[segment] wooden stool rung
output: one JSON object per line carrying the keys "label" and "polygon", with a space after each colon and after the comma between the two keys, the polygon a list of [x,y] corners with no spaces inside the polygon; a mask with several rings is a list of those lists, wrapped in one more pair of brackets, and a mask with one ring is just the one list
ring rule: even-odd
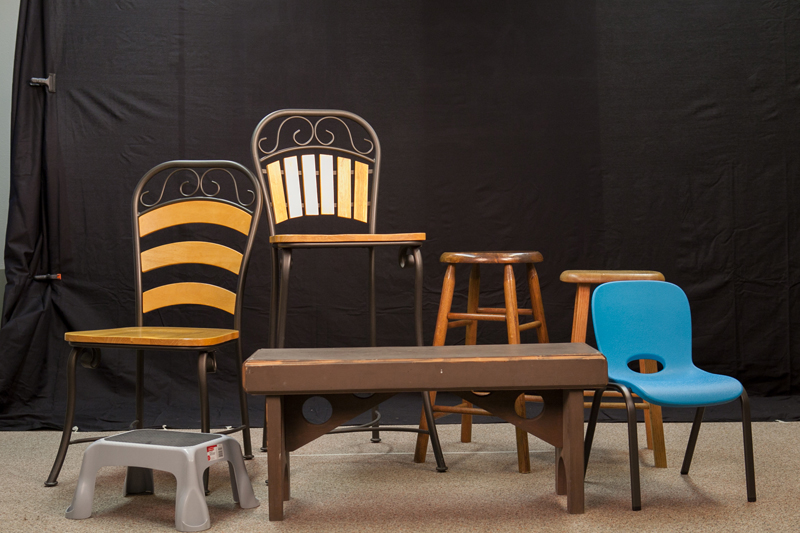
{"label": "wooden stool rung", "polygon": [[[479,307],[477,310],[478,313],[499,314],[503,315],[507,312],[505,308],[487,308]],[[531,309],[522,308],[517,310],[518,315],[531,316],[533,313]]]}
{"label": "wooden stool rung", "polygon": [[459,414],[464,414],[484,416],[493,416],[489,412],[483,409],[477,408],[472,408],[457,406],[450,406],[436,405],[432,407],[434,411],[444,413],[450,414],[454,413]]}
{"label": "wooden stool rung", "polygon": [[460,320],[471,320],[469,321],[477,320],[494,321],[505,322],[506,320],[505,315],[490,314],[472,313],[448,313],[447,316],[448,319]]}
{"label": "wooden stool rung", "polygon": [[[601,402],[600,407],[602,409],[626,409],[625,403],[619,402]],[[650,404],[645,402],[639,403],[634,403],[634,408],[642,410],[650,410]],[[591,408],[593,402],[584,402],[584,408]]]}
{"label": "wooden stool rung", "polygon": [[465,327],[470,325],[475,321],[471,320],[459,320],[455,321],[449,322],[448,321],[447,328],[450,329],[458,327]]}
{"label": "wooden stool rung", "polygon": [[541,322],[539,321],[533,321],[528,323],[522,324],[519,325],[519,329],[520,331],[524,331],[535,328],[541,327]]}

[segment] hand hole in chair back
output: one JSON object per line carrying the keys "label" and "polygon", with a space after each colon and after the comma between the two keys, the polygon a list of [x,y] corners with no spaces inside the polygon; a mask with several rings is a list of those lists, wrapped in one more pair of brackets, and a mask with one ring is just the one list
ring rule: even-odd
{"label": "hand hole in chair back", "polygon": [[[281,229],[281,233],[312,233],[312,226],[316,223],[316,233],[347,232],[364,232],[363,223],[369,223],[369,233],[374,233],[374,218],[380,156],[380,147],[374,131],[363,119],[351,113],[342,111],[284,110],[270,114],[257,126],[252,139],[255,162],[263,182],[270,216],[271,235],[275,233],[275,226],[287,222]],[[291,224],[296,219],[321,216],[326,220]]]}
{"label": "hand hole in chair back", "polygon": [[229,315],[236,315],[244,265],[249,254],[262,200],[258,183],[244,167],[226,162],[188,162],[171,162],[154,168],[141,181],[134,196],[134,227],[137,240],[137,294],[139,315],[176,306],[202,306],[220,310]]}
{"label": "hand hole in chair back", "polygon": [[640,373],[644,373],[643,368],[645,363],[652,362],[656,364],[656,372],[646,372],[649,373],[655,373],[659,372],[663,370],[664,366],[661,362],[650,358],[646,355],[642,355],[644,356],[640,359],[639,358],[630,360],[627,365],[629,369],[635,372]]}

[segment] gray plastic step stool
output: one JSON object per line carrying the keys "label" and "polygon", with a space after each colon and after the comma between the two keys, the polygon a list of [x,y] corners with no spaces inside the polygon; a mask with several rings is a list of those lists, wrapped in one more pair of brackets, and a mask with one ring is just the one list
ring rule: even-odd
{"label": "gray plastic step stool", "polygon": [[125,494],[153,494],[153,469],[171,472],[177,480],[175,526],[178,531],[201,531],[209,528],[211,524],[205,497],[203,474],[208,467],[220,461],[228,462],[234,501],[242,508],[253,508],[259,506],[259,502],[255,497],[244,463],[240,446],[236,440],[224,435],[156,430],[134,430],[97,440],[85,450],[77,486],[72,503],[66,512],[66,517],[72,519],[82,519],[91,517],[96,475],[101,466],[128,466],[125,483]]}

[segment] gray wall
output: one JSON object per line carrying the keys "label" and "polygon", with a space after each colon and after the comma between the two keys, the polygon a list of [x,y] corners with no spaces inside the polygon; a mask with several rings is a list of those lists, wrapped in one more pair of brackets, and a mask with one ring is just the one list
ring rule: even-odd
{"label": "gray wall", "polygon": [[[13,65],[20,0],[1,0],[0,5],[0,245],[4,251],[8,215],[10,172],[10,131],[11,97],[13,73]],[[0,253],[0,289],[5,287],[4,253]],[[1,303],[4,291],[0,290],[0,301]]]}

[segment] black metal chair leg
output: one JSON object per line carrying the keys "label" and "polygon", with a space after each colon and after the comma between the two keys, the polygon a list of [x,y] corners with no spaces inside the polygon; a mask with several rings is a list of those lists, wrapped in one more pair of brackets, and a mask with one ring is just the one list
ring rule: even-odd
{"label": "black metal chair leg", "polygon": [[[377,346],[377,326],[376,307],[375,284],[375,247],[368,247],[368,303],[369,325],[369,340],[371,348]],[[371,417],[374,422],[371,427],[377,428],[372,431],[370,442],[377,443],[381,442],[379,427],[379,406],[374,406],[371,411]]]}
{"label": "black metal chair leg", "polygon": [[629,444],[629,454],[631,485],[632,510],[636,511],[641,510],[641,501],[640,482],[638,452],[638,438],[636,412],[633,400],[629,389],[623,385],[609,383],[609,387],[615,388],[621,392],[625,400],[627,413]]}
{"label": "black metal chair leg", "polygon": [[698,407],[695,416],[691,430],[690,435],[681,469],[681,475],[688,475],[692,459],[703,418],[705,409],[704,407]]}
{"label": "black metal chair leg", "polygon": [[750,407],[748,395],[743,389],[740,399],[742,410],[742,419],[746,475],[747,495],[748,502],[756,502],[756,491],[754,465],[754,459]]}
{"label": "black metal chair leg", "polygon": [[288,305],[288,291],[291,265],[292,255],[292,250],[289,248],[280,249],[280,272],[279,291],[278,308],[277,331],[277,337],[276,348],[283,348],[285,343],[286,318]]}
{"label": "black metal chair leg", "polygon": [[415,330],[417,346],[423,346],[422,306],[423,278],[423,268],[422,257],[419,246],[413,249],[413,254],[415,269],[415,306],[414,310],[415,318]]}
{"label": "black metal chair leg", "polygon": [[144,405],[144,350],[137,350],[136,355],[136,371],[135,394],[135,404],[136,414],[135,429],[143,429]]}
{"label": "black metal chair leg", "polygon": [[439,439],[432,408],[429,393],[427,392],[422,392],[423,403],[423,407],[428,427],[428,432],[437,464],[437,472],[447,472],[447,467],[443,455]]}
{"label": "black metal chair leg", "polygon": [[585,478],[592,446],[598,416],[603,393],[606,389],[602,389],[597,389],[594,394],[584,445],[584,478]]}
{"label": "black metal chair leg", "polygon": [[[269,348],[277,348],[278,316],[280,285],[279,281],[280,277],[280,266],[278,258],[279,252],[274,246],[271,249],[272,273],[270,301],[269,332]],[[266,399],[265,401],[265,407],[262,440],[260,451],[267,452],[267,418]]]}
{"label": "black metal chair leg", "polygon": [[[198,359],[198,376],[201,410],[201,432],[206,433],[210,433],[210,415],[208,399],[207,376],[208,352],[200,352]],[[208,468],[203,473],[204,488],[207,496],[209,494],[208,485]]]}
{"label": "black metal chair leg", "polygon": [[241,418],[243,427],[244,459],[248,460],[253,458],[248,407],[247,397],[243,387],[242,370],[243,363],[241,343],[241,339],[237,339],[237,371],[240,406]]}
{"label": "black metal chair leg", "polygon": [[76,389],[75,377],[76,364],[78,357],[83,350],[83,348],[73,347],[68,357],[67,364],[67,377],[68,381],[67,400],[65,419],[60,445],[51,471],[45,483],[49,487],[58,485],[57,479],[63,465],[70,441],[74,416]]}
{"label": "black metal chair leg", "polygon": [[277,345],[277,327],[278,305],[279,286],[280,266],[278,260],[278,251],[274,246],[271,250],[272,272],[270,300],[269,331],[269,347],[274,349]]}

